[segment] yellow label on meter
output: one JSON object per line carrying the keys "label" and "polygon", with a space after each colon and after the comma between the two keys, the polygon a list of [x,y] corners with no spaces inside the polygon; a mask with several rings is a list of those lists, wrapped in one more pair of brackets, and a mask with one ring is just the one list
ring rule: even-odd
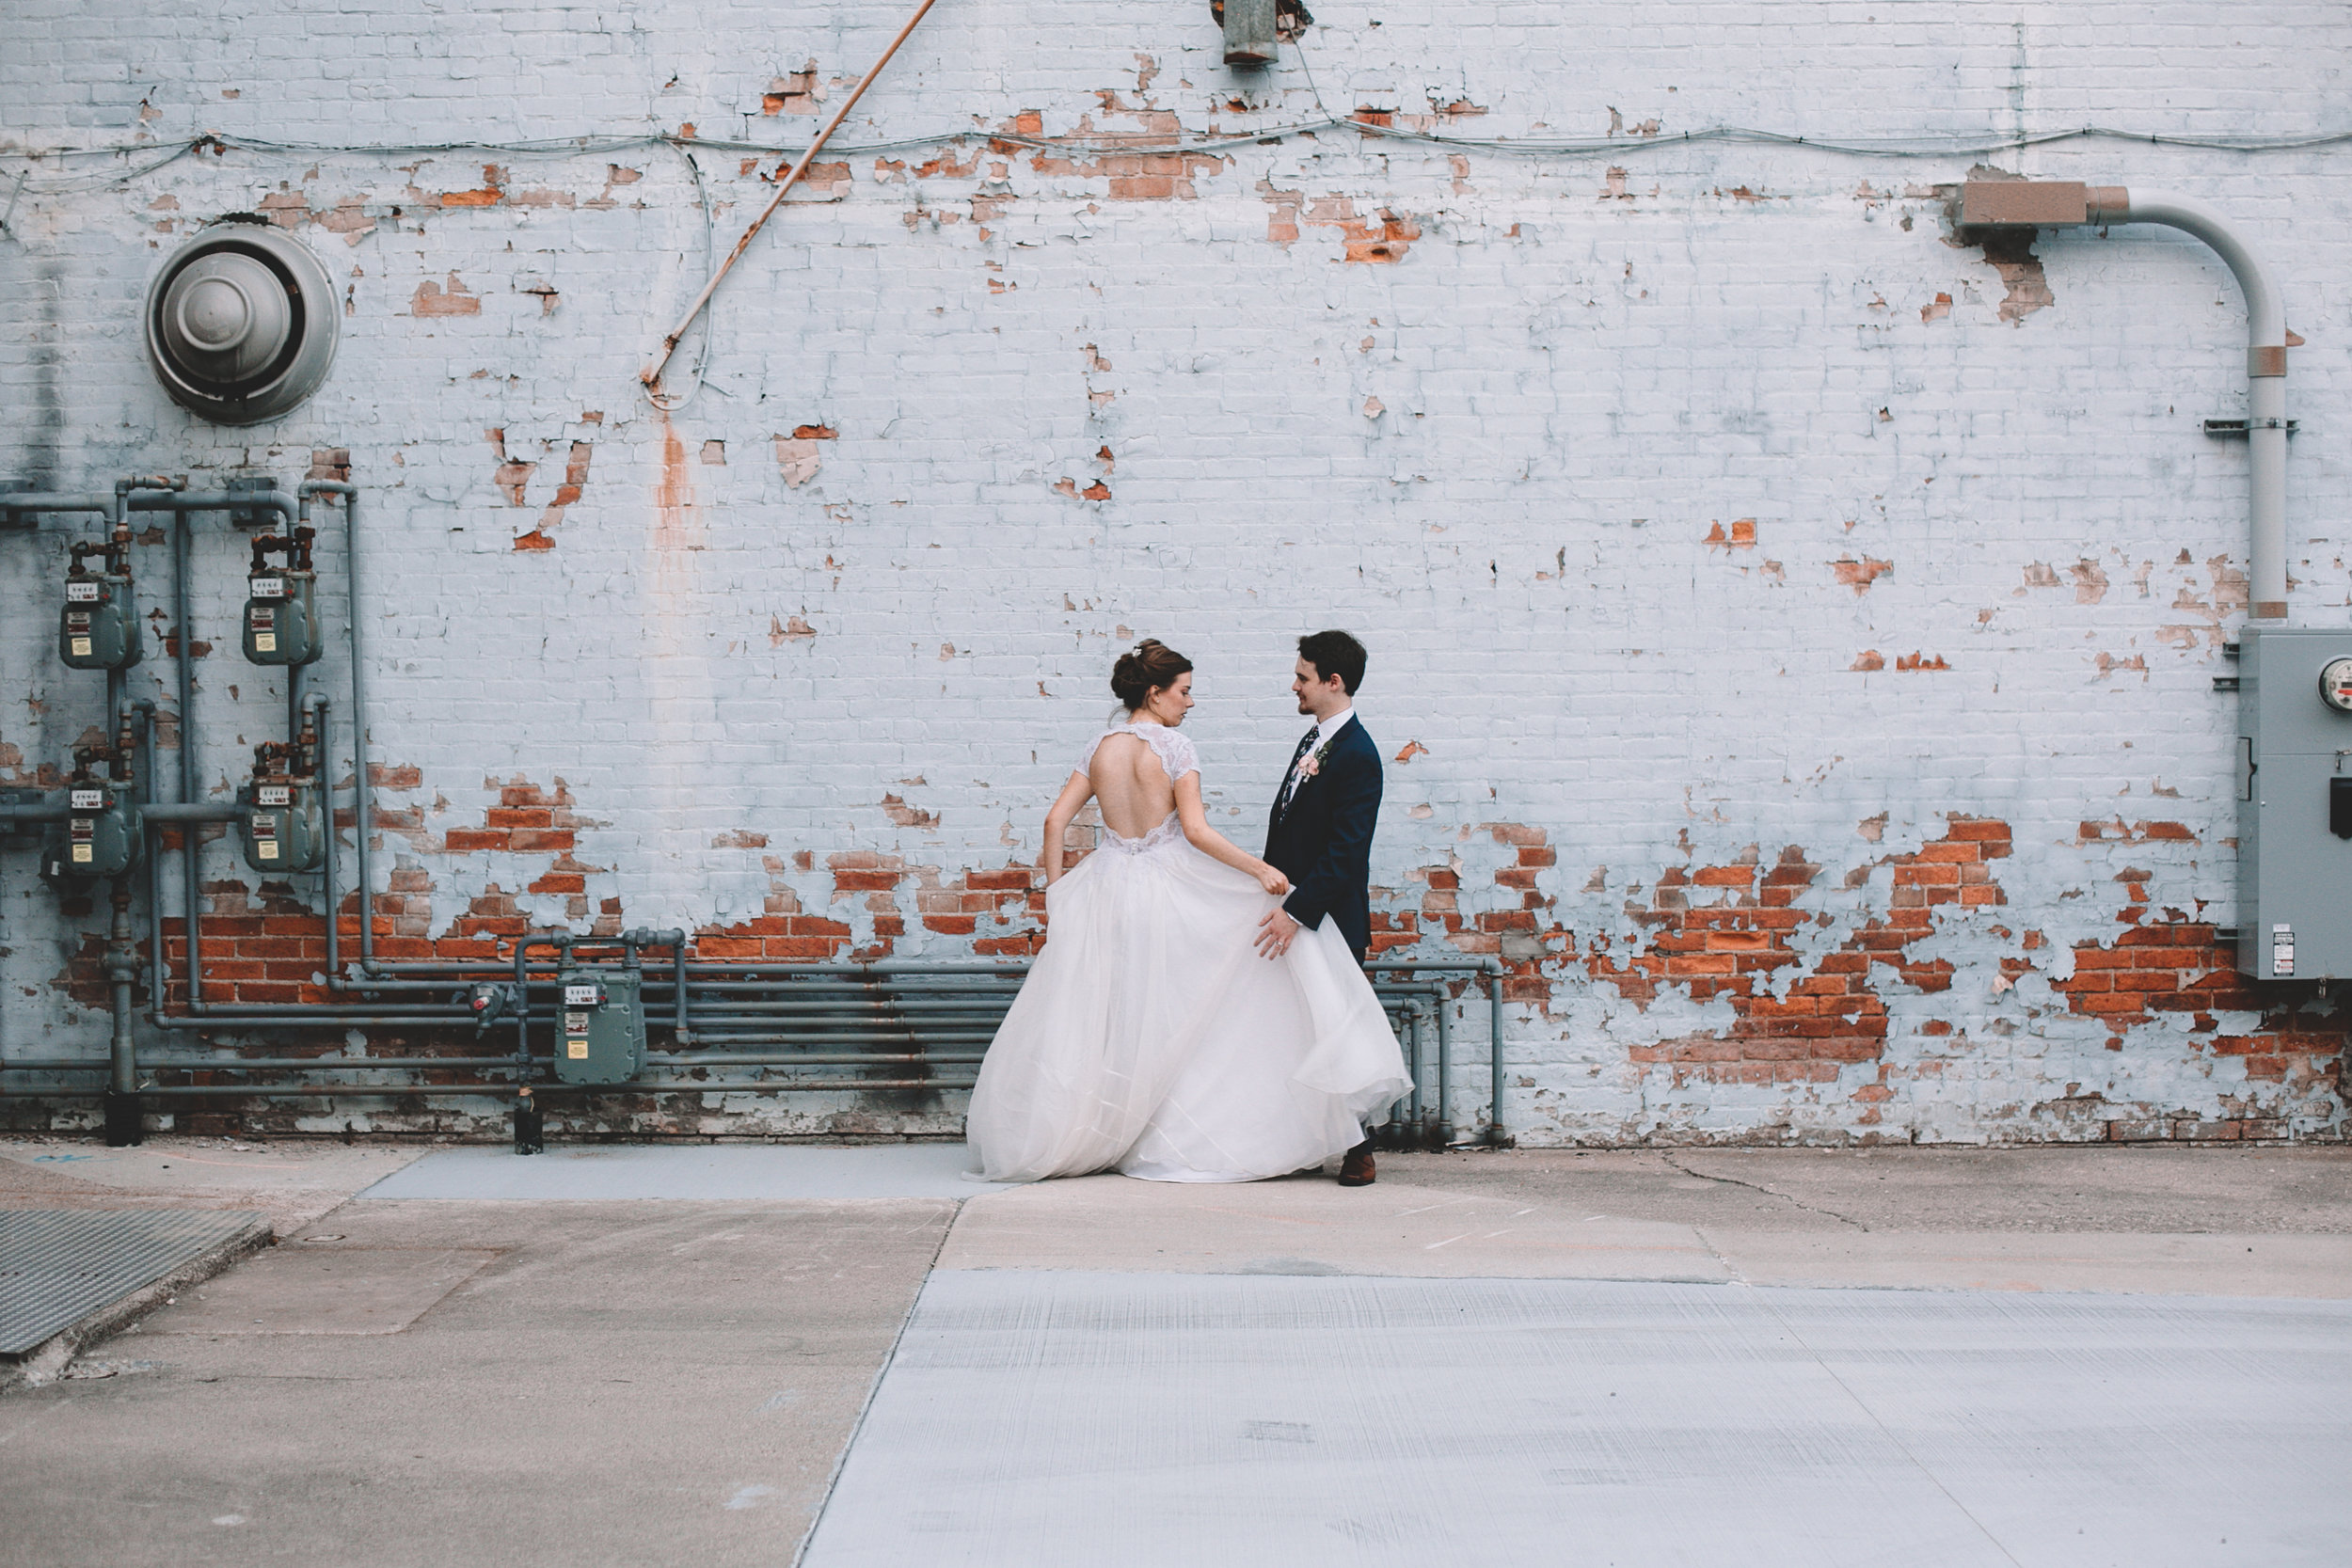
{"label": "yellow label on meter", "polygon": [[257,858],[267,860],[278,858],[278,845],[275,839],[261,839],[256,841]]}
{"label": "yellow label on meter", "polygon": [[274,632],[256,632],[253,638],[255,651],[266,653],[277,651],[277,639]]}
{"label": "yellow label on meter", "polygon": [[87,844],[76,844],[72,847],[72,859],[78,863],[88,863],[94,862],[94,846]]}
{"label": "yellow label on meter", "polygon": [[91,639],[87,637],[75,637],[71,640],[72,654],[75,657],[91,657],[93,651]]}
{"label": "yellow label on meter", "polygon": [[575,1038],[567,1041],[567,1058],[576,1060],[586,1059],[589,1054],[589,1042],[584,1038]]}

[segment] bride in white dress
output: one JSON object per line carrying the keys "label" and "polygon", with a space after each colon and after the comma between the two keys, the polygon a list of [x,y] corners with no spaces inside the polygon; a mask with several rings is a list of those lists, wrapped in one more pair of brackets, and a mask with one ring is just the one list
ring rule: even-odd
{"label": "bride in white dress", "polygon": [[[1252,945],[1259,923],[1289,889],[1284,876],[1207,825],[1195,748],[1177,729],[1192,705],[1190,662],[1152,640],[1120,658],[1111,682],[1128,713],[1089,746],[1045,822],[1047,942],[987,1053],[971,1101],[966,1133],[987,1180],[1022,1181],[1114,1169],[1132,1177],[1172,1181],[1250,1181],[1321,1165],[1362,1141],[1362,1122],[1410,1088],[1401,1052],[1373,989],[1329,920],[1301,932],[1281,956],[1266,959]],[[1101,846],[1065,875],[1061,866],[1064,831],[1089,798],[1099,800],[1104,830]]]}

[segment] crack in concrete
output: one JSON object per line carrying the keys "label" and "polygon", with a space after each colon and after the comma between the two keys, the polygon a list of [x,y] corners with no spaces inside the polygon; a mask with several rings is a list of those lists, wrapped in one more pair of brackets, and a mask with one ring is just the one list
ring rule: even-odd
{"label": "crack in concrete", "polygon": [[1819,1208],[1788,1195],[1761,1184],[1725,1176],[1718,1176],[1695,1170],[1675,1159],[1670,1153],[1661,1156],[1663,1163],[1681,1173],[1698,1180],[1741,1187],[1772,1196],[1806,1212],[1822,1215],[1867,1233],[1870,1228],[1867,1224],[1829,1210]]}

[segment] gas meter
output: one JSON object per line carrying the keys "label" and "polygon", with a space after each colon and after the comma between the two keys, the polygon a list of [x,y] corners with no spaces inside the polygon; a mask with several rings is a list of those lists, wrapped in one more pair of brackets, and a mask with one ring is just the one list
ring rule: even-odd
{"label": "gas meter", "polygon": [[243,812],[245,855],[248,865],[259,871],[306,872],[317,869],[324,860],[326,827],[316,779],[258,778],[240,791],[239,802]]}
{"label": "gas meter", "polygon": [[[307,527],[296,530],[292,539],[267,534],[253,540],[248,598],[245,617],[244,653],[248,660],[261,665],[299,666],[317,660],[323,650],[315,607],[315,572],[311,569],[310,547],[313,531]],[[280,553],[287,558],[284,565],[272,567],[268,558]]]}
{"label": "gas meter", "polygon": [[328,827],[317,773],[317,734],[309,716],[293,743],[267,743],[256,748],[253,778],[239,792],[244,851],[247,864],[259,871],[305,872],[316,869],[324,863]]}
{"label": "gas meter", "polygon": [[[60,618],[59,657],[71,668],[93,670],[124,670],[139,663],[142,654],[128,567],[127,549],[113,543],[85,543],[74,544]],[[89,571],[85,557],[103,556],[100,571]],[[127,546],[127,537],[118,543]]]}
{"label": "gas meter", "polygon": [[642,974],[631,969],[567,965],[559,970],[560,1007],[555,1054],[556,1076],[562,1082],[609,1084],[631,1079],[644,1069],[646,1045],[646,1030],[642,994]]}
{"label": "gas meter", "polygon": [[79,884],[125,875],[138,863],[141,836],[140,813],[131,782],[76,778],[70,783],[68,797],[69,816],[61,827],[52,829],[44,843],[40,865],[42,878],[54,883]]}

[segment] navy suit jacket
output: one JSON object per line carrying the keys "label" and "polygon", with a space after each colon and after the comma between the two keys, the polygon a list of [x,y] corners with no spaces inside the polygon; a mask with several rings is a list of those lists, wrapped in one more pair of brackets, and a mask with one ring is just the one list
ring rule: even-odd
{"label": "navy suit jacket", "polygon": [[1369,851],[1382,793],[1382,768],[1378,751],[1358,718],[1341,728],[1316,775],[1303,780],[1284,811],[1279,786],[1263,858],[1289,878],[1294,887],[1283,907],[1301,925],[1311,927],[1329,914],[1349,947],[1360,957],[1369,947]]}

